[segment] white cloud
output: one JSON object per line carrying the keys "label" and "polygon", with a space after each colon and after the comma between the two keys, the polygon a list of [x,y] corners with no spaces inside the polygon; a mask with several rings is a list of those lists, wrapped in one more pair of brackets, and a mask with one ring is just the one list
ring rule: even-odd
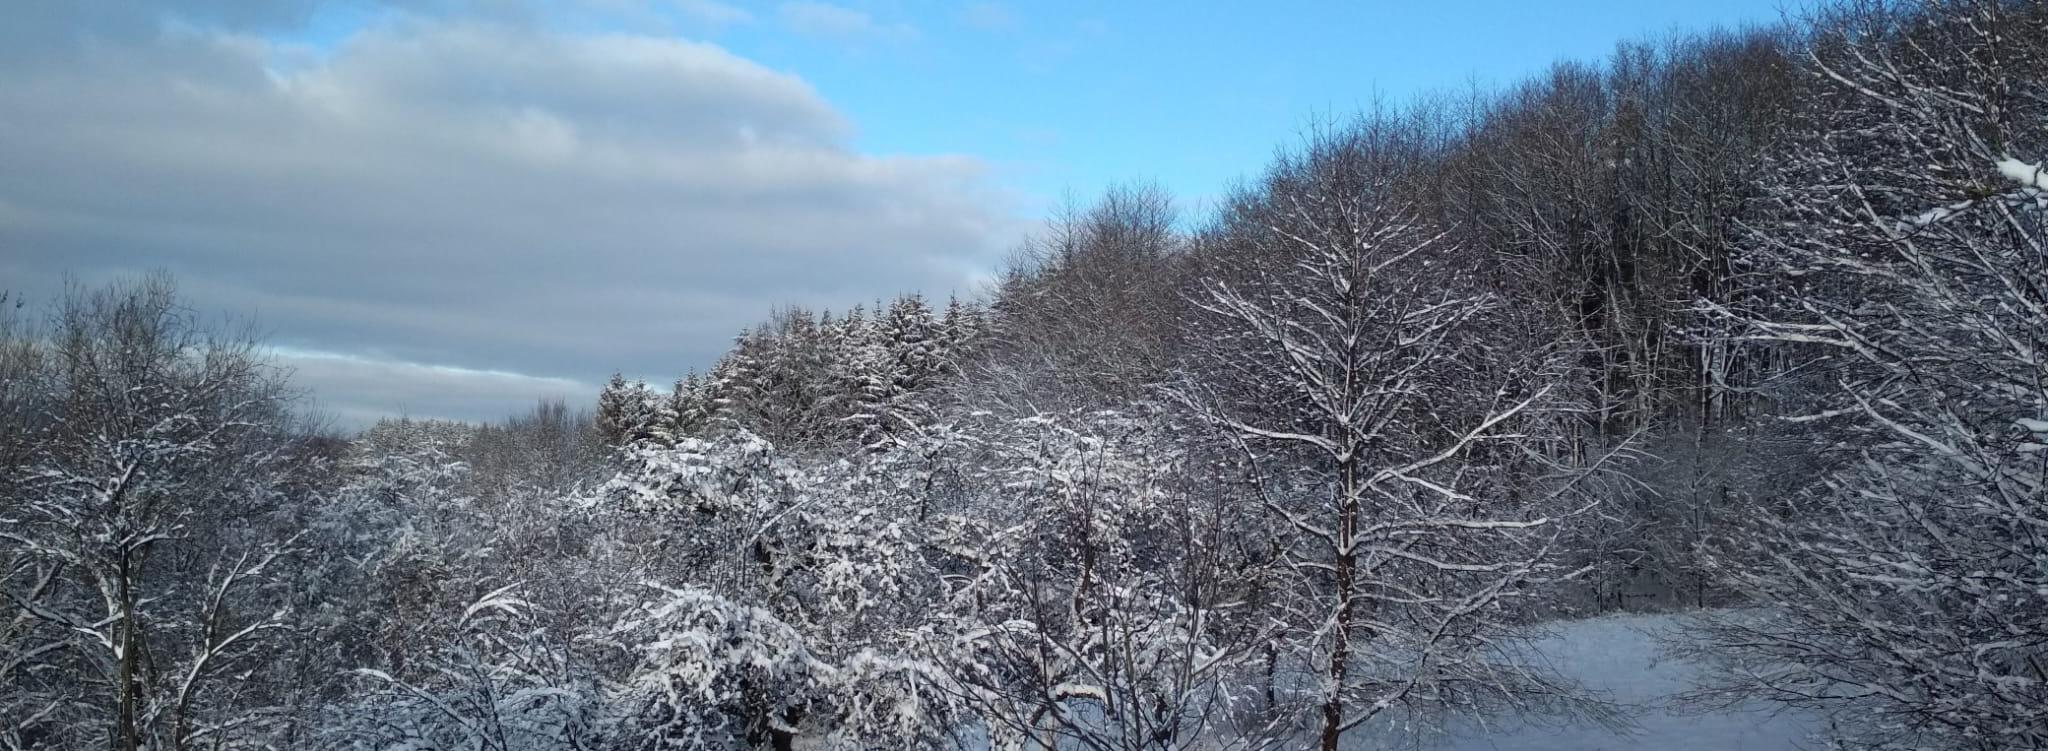
{"label": "white cloud", "polygon": [[[614,370],[654,375],[707,365],[738,330],[781,303],[839,307],[899,290],[965,290],[1014,234],[1012,220],[978,160],[963,156],[866,156],[849,147],[853,126],[804,81],[706,44],[635,33],[571,34],[508,23],[401,16],[313,52],[250,35],[184,26],[127,42],[72,45],[30,61],[0,64],[0,283],[29,293],[50,289],[62,270],[93,280],[157,267],[173,271],[196,304],[256,315],[278,341],[301,349],[594,383]],[[330,403],[375,404],[333,390],[368,388],[356,377],[320,387]],[[407,379],[419,369],[382,371]]]}
{"label": "white cloud", "polygon": [[293,383],[317,396],[312,406],[316,413],[331,416],[339,428],[354,429],[364,427],[381,417],[394,416],[478,421],[502,418],[519,405],[531,404],[541,399],[562,399],[575,406],[587,408],[598,390],[597,384],[562,378],[535,376],[503,371],[417,363],[314,350],[280,347],[269,350],[272,361],[290,371]]}
{"label": "white cloud", "polygon": [[597,26],[638,28],[665,35],[673,35],[680,32],[715,32],[730,26],[748,24],[755,20],[753,14],[743,8],[716,0],[559,0],[551,3],[540,0],[495,0],[496,3],[532,3],[533,7],[514,13],[512,17],[547,17],[594,22]]}
{"label": "white cloud", "polygon": [[906,23],[882,23],[866,12],[813,0],[797,0],[783,3],[778,7],[778,14],[785,25],[794,32],[808,36],[851,42],[882,41],[906,41],[918,37],[916,28]]}
{"label": "white cloud", "polygon": [[959,19],[970,27],[991,31],[1012,29],[1017,26],[1018,20],[1009,7],[1001,3],[984,1],[968,3],[959,10]]}
{"label": "white cloud", "polygon": [[670,6],[694,19],[717,26],[731,25],[751,22],[753,18],[752,14],[743,9],[713,0],[671,0]]}

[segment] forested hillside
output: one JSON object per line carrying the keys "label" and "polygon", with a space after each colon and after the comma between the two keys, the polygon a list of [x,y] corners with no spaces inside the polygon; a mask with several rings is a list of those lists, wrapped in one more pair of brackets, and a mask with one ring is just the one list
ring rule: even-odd
{"label": "forested hillside", "polygon": [[707,371],[610,382],[594,404],[546,403],[495,425],[390,419],[352,436],[321,427],[249,330],[192,314],[164,275],[74,292],[46,310],[10,304],[0,324],[0,749],[1347,749],[1491,718],[1626,725],[1628,715],[1527,650],[1535,625],[1621,610],[1690,612],[1678,655],[1709,668],[1687,694],[1701,706],[1777,703],[1825,718],[1813,743],[1860,749],[2048,749],[2048,318],[2048,3],[2032,0],[1837,3],[1778,27],[1638,42],[1491,94],[1430,99],[1314,126],[1207,215],[1186,216],[1160,188],[1124,187],[1057,217],[1018,251],[990,289],[944,300],[913,293],[840,311],[775,310]]}

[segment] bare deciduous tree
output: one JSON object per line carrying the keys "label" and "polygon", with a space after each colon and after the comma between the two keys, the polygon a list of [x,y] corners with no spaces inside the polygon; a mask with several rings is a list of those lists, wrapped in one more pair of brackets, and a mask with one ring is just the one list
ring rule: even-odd
{"label": "bare deciduous tree", "polygon": [[1498,297],[1470,287],[1465,255],[1445,228],[1425,215],[1402,182],[1431,154],[1427,130],[1382,118],[1314,139],[1305,155],[1282,164],[1261,194],[1244,199],[1232,258],[1239,264],[1195,302],[1217,342],[1210,367],[1223,386],[1190,385],[1178,394],[1252,458],[1265,511],[1280,520],[1282,565],[1296,580],[1275,617],[1287,623],[1283,649],[1307,682],[1321,749],[1333,751],[1343,734],[1391,713],[1558,695],[1558,686],[1501,666],[1494,639],[1504,633],[1504,604],[1549,577],[1556,496],[1572,483],[1555,484],[1549,497],[1525,470],[1545,464],[1546,421],[1565,405],[1557,348],[1544,341],[1501,344],[1487,329],[1505,323]]}
{"label": "bare deciduous tree", "polygon": [[1709,653],[1728,659],[1726,680],[1706,697],[1759,695],[1837,714],[1840,731],[1859,748],[2048,748],[2048,600],[2048,478],[2040,454],[2048,418],[2048,357],[2040,349],[2048,321],[2043,259],[2048,257],[2048,187],[2039,164],[2048,147],[2048,97],[2042,65],[2048,58],[2048,13],[2039,4],[1965,0],[1912,7],[1858,6],[1828,17],[1813,43],[1812,74],[1822,83],[1783,159],[1770,222],[1753,227],[1749,263],[1781,282],[1748,307],[1708,306],[1709,311],[1741,324],[1738,336],[1811,355],[1807,369],[1789,376],[1777,395],[1832,462],[1817,481],[1797,488],[1722,551],[1726,573],[1768,610],[1708,621]]}
{"label": "bare deciduous tree", "polygon": [[[38,406],[45,414],[17,501],[0,536],[17,566],[4,593],[21,626],[7,635],[8,665],[68,665],[68,680],[30,692],[13,729],[82,744],[88,729],[102,729],[115,751],[225,745],[276,720],[265,712],[261,683],[231,678],[264,665],[265,645],[288,627],[282,594],[273,586],[280,558],[290,553],[291,541],[272,534],[260,521],[290,487],[292,453],[282,380],[254,351],[250,338],[210,332],[181,307],[167,278],[155,277],[93,292],[73,289],[50,327]],[[41,681],[30,676],[16,687],[28,691]]]}

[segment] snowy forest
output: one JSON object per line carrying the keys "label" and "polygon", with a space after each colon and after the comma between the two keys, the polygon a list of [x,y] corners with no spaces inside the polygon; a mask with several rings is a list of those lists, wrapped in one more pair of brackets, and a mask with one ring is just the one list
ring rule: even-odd
{"label": "snowy forest", "polygon": [[988,289],[768,314],[708,370],[609,382],[593,404],[547,402],[491,425],[395,418],[346,434],[321,422],[250,326],[196,314],[168,274],[75,288],[61,301],[0,312],[0,749],[667,750],[714,749],[1204,750],[1409,748],[1461,720],[1506,716],[1627,729],[1630,712],[1526,650],[1548,624],[1625,612],[1675,613],[1670,655],[1705,666],[1681,697],[1692,706],[1763,705],[1817,717],[1807,748],[2048,749],[2048,86],[2048,4],[2037,0],[1842,2],[1770,27],[1624,44],[1605,62],[1562,65],[1502,91],[1388,106],[1310,127],[1208,215],[1183,215],[1162,188],[1123,187],[1059,215],[1019,248]]}

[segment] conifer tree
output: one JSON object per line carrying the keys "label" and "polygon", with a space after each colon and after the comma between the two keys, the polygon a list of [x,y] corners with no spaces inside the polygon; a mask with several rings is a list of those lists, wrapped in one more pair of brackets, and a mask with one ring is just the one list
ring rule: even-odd
{"label": "conifer tree", "polygon": [[625,444],[632,433],[639,400],[638,396],[631,384],[626,381],[621,373],[615,372],[600,393],[595,421],[600,435],[607,444],[615,446]]}
{"label": "conifer tree", "polygon": [[899,298],[890,308],[884,331],[890,356],[894,363],[894,386],[892,397],[915,393],[932,385],[941,369],[942,358],[939,349],[938,330],[930,308],[920,295],[910,294]]}
{"label": "conifer tree", "polygon": [[982,335],[984,323],[980,306],[970,301],[964,302],[957,295],[951,297],[939,326],[940,341],[944,367],[949,375],[958,373],[969,358]]}

